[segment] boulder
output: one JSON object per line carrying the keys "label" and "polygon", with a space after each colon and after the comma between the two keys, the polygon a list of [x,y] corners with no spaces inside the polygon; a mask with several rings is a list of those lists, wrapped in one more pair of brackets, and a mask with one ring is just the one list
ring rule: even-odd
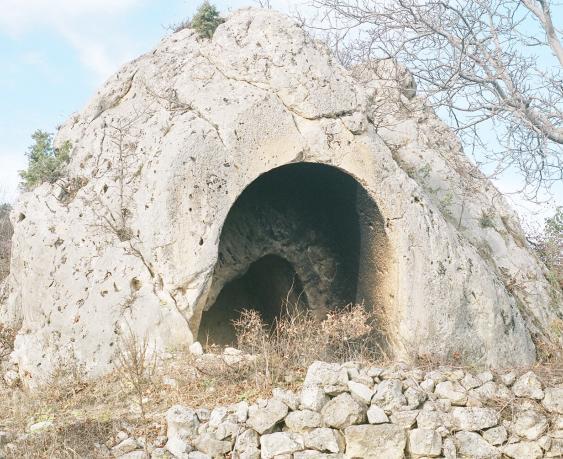
{"label": "boulder", "polygon": [[[443,358],[459,354],[464,362],[502,367],[531,365],[537,356],[531,336],[561,349],[562,339],[554,326],[563,295],[545,279],[545,269],[527,243],[515,213],[497,189],[468,160],[456,135],[441,122],[423,98],[392,86],[381,76],[380,65],[402,75],[396,61],[366,62],[349,70],[340,65],[324,44],[312,39],[297,21],[272,10],[248,8],[229,13],[210,39],[202,39],[189,27],[164,37],[155,48],[123,66],[103,84],[83,110],[62,123],[54,145],[72,144],[65,178],[22,194],[13,210],[14,235],[10,273],[6,282],[7,297],[0,307],[0,322],[18,326],[13,357],[25,385],[32,387],[49,378],[58,363],[74,355],[74,364],[92,379],[113,370],[118,340],[125,330],[147,339],[156,355],[191,345],[213,325],[212,316],[219,317],[228,333],[210,333],[214,340],[232,340],[232,328],[220,305],[225,286],[248,275],[268,255],[281,258],[296,272],[312,310],[321,317],[332,308],[360,298],[377,305],[389,327],[376,327],[387,339],[388,355],[408,361],[425,354]],[[320,364],[305,382],[346,386],[348,377]],[[270,268],[261,271],[272,285],[271,296],[282,287]],[[493,226],[479,224],[482,214],[492,215]],[[344,241],[350,250],[333,250]],[[315,192],[305,196],[300,191],[313,187]],[[238,362],[244,356],[228,355]]]}

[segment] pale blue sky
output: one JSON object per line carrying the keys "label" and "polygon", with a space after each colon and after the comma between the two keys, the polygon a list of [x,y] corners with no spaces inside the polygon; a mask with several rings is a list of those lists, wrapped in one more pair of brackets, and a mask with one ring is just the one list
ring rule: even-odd
{"label": "pale blue sky", "polygon": [[[70,115],[83,107],[99,85],[124,63],[153,48],[167,32],[166,27],[191,16],[201,1],[193,0],[0,0],[0,144],[0,199],[13,200],[17,195],[18,171],[26,166],[25,152],[31,141],[30,136],[37,128],[51,132]],[[222,12],[256,4],[251,0],[215,0],[215,4]],[[272,0],[272,6],[277,9],[287,11],[304,4],[306,0]],[[516,183],[516,177],[507,177],[498,185],[505,191],[513,190]],[[558,202],[563,205],[563,197],[559,197]],[[519,207],[522,201],[516,200]]]}

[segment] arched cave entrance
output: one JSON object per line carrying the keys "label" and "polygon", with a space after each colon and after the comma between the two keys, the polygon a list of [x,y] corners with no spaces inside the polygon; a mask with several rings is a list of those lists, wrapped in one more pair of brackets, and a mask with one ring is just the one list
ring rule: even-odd
{"label": "arched cave entrance", "polygon": [[221,233],[218,258],[206,304],[198,325],[198,341],[224,345],[234,342],[233,320],[237,318],[241,309],[254,309],[260,312],[266,322],[271,323],[289,307],[309,308],[319,319],[329,310],[339,308],[351,303],[363,303],[367,308],[378,307],[381,301],[378,287],[385,269],[387,241],[383,219],[376,204],[353,177],[332,166],[314,163],[296,163],[274,169],[259,177],[245,189],[230,209]]}

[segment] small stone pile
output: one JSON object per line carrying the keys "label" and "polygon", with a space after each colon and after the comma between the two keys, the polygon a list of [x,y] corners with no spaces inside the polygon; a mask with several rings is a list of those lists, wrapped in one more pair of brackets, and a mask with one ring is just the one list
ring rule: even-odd
{"label": "small stone pile", "polygon": [[[369,458],[522,458],[563,457],[563,387],[544,387],[539,378],[531,371],[519,376],[515,371],[495,374],[488,370],[473,376],[461,369],[444,368],[430,371],[410,368],[401,364],[391,368],[363,367],[355,363],[339,364],[315,362],[309,368],[300,393],[279,389],[273,390],[273,398],[250,405],[244,401],[230,406],[196,410],[179,405],[174,406],[166,413],[167,439],[163,447],[153,449],[151,457],[171,457],[197,459],[229,457],[242,459]],[[132,457],[139,452],[128,452]]]}

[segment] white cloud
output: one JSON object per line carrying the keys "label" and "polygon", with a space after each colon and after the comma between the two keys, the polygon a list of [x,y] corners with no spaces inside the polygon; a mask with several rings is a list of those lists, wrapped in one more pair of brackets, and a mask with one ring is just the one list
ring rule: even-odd
{"label": "white cloud", "polygon": [[57,28],[76,20],[94,15],[113,16],[122,13],[140,2],[139,0],[24,0],[0,0],[0,10],[2,14],[0,18],[0,27],[9,33],[17,35],[37,26],[53,26]]}
{"label": "white cloud", "polygon": [[104,25],[113,18],[123,14],[138,4],[143,0],[0,0],[0,31],[16,38],[39,28],[45,28],[53,31],[63,37],[76,52],[81,63],[92,72],[96,85],[113,73],[121,62],[130,57],[127,52],[123,52],[123,46],[116,46],[116,34],[100,31],[98,25]]}

